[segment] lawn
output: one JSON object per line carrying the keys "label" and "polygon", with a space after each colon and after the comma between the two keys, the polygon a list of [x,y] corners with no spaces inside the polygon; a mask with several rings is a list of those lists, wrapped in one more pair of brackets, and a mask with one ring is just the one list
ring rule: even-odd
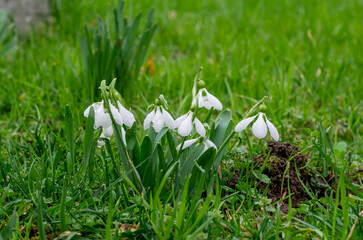
{"label": "lawn", "polygon": [[[91,1],[49,0],[52,15],[43,23],[26,32],[18,32],[4,14],[0,17],[0,239],[353,239],[362,239],[363,233],[363,47],[363,1],[287,1],[154,0],[130,1]],[[220,100],[213,101],[203,88]],[[224,106],[220,110],[217,101]]]}

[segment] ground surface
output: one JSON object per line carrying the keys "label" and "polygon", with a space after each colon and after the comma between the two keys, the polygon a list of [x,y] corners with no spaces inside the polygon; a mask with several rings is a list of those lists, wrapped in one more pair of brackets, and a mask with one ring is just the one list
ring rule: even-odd
{"label": "ground surface", "polygon": [[[303,239],[319,238],[358,239],[363,231],[362,209],[363,103],[362,97],[363,81],[363,30],[363,1],[219,1],[215,0],[191,1],[134,1],[125,5],[125,16],[135,17],[140,10],[143,14],[142,27],[149,9],[154,8],[154,21],[158,26],[150,46],[146,60],[135,80],[122,90],[125,101],[135,115],[139,141],[147,134],[141,127],[148,107],[160,94],[164,95],[173,111],[179,116],[185,113],[190,107],[194,77],[200,65],[204,67],[202,77],[209,91],[221,100],[225,109],[231,109],[234,126],[260,98],[268,96],[266,116],[274,123],[280,134],[280,142],[258,141],[249,129],[232,139],[215,175],[219,180],[218,184],[210,179],[198,201],[198,210],[207,199],[207,194],[211,189],[215,190],[208,214],[203,217],[207,225],[199,226],[198,238],[280,239],[288,236]],[[159,237],[153,215],[133,190],[129,192],[130,199],[122,199],[112,218],[111,198],[112,186],[117,197],[122,196],[128,183],[119,180],[117,170],[111,163],[116,146],[113,141],[111,150],[96,149],[94,167],[98,174],[88,183],[89,172],[83,171],[83,144],[86,122],[83,112],[92,102],[83,65],[79,37],[85,35],[85,25],[91,30],[97,28],[97,18],[106,19],[108,11],[117,1],[67,1],[59,5],[51,5],[51,18],[28,34],[15,37],[15,45],[7,45],[0,32],[0,160],[0,220],[0,229],[4,229],[15,208],[18,216],[12,238],[41,237],[43,232],[50,238],[61,237],[60,215],[63,195],[67,204],[65,225],[69,226],[63,237],[80,234],[91,239],[110,239],[117,232],[131,238],[144,238]],[[65,105],[71,106],[73,121],[76,170],[67,170],[64,163],[69,160],[65,111]],[[168,219],[176,215],[169,207],[178,204],[170,200],[162,205],[165,229],[174,224]],[[168,195],[160,196],[160,202],[167,201]],[[186,207],[188,213],[193,214],[192,207]],[[71,173],[68,185],[64,178]],[[185,226],[191,226],[185,216]],[[217,197],[218,190],[222,198]]]}

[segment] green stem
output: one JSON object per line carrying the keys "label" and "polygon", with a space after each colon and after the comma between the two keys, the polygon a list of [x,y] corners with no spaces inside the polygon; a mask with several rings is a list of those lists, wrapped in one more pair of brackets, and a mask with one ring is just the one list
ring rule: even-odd
{"label": "green stem", "polygon": [[232,131],[230,134],[222,144],[220,148],[218,150],[216,154],[215,159],[217,158],[224,148],[228,143],[233,136],[234,136],[235,132],[236,131]]}
{"label": "green stem", "polygon": [[64,166],[64,173],[63,186],[61,198],[60,209],[60,227],[62,232],[64,232],[67,230],[66,213],[65,215],[66,205],[67,186],[68,178],[67,168],[67,164],[65,161]]}
{"label": "green stem", "polygon": [[183,149],[183,146],[186,139],[186,137],[183,137],[182,140],[181,146],[178,153],[177,157],[177,161],[178,160],[180,156]]}

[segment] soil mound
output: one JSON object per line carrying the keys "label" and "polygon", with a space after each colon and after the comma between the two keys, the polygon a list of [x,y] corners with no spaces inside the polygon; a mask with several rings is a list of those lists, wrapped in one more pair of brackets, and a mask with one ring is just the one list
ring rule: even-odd
{"label": "soil mound", "polygon": [[[253,158],[254,168],[256,171],[265,165],[262,173],[269,177],[271,181],[267,183],[258,180],[257,188],[262,194],[267,188],[267,197],[272,200],[273,203],[282,199],[288,196],[288,184],[289,184],[292,202],[292,207],[296,208],[300,203],[311,199],[298,178],[295,166],[296,164],[301,181],[313,192],[318,194],[318,196],[323,196],[328,187],[321,184],[317,185],[316,182],[325,182],[321,179],[315,177],[313,173],[309,173],[307,168],[303,168],[307,163],[309,156],[299,153],[301,149],[287,142],[269,141],[268,146],[265,151],[267,153]],[[228,186],[234,189],[240,178],[240,170],[233,170],[233,179],[227,180]],[[280,202],[280,210],[284,213],[288,213],[288,197],[284,201]],[[330,184],[334,177],[330,176],[326,179]],[[265,164],[266,158],[270,151],[269,157]]]}
{"label": "soil mound", "polygon": [[[254,158],[254,163],[257,165],[255,169],[260,169],[264,163],[267,155],[270,151],[270,156],[262,173],[268,176],[271,180],[267,193],[267,197],[271,199],[275,202],[288,196],[288,180],[289,182],[292,203],[292,207],[297,208],[299,203],[310,199],[299,179],[296,172],[295,165],[296,165],[298,169],[306,165],[309,156],[303,154],[299,154],[300,151],[298,147],[294,146],[290,143],[286,142],[281,142],[269,141],[266,150],[266,155],[260,155]],[[299,172],[301,181],[305,184],[310,183],[310,175],[303,170]],[[288,198],[281,203],[281,212],[288,212]],[[261,181],[257,188],[262,192],[265,190],[268,184]]]}

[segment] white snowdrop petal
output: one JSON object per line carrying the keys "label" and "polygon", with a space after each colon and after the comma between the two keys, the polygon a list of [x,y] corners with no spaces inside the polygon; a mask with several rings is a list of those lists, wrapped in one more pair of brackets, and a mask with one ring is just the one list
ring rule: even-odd
{"label": "white snowdrop petal", "polygon": [[96,129],[100,127],[107,128],[110,126],[111,126],[112,122],[110,117],[108,113],[105,113],[104,107],[103,104],[97,109],[97,112],[95,112],[95,124],[94,128]]}
{"label": "white snowdrop petal", "polygon": [[162,113],[161,115],[160,107],[157,107],[157,109],[153,120],[152,121],[154,130],[156,131],[154,132],[158,132],[163,128],[164,124],[164,121]]}
{"label": "white snowdrop petal", "polygon": [[278,141],[279,139],[279,135],[277,130],[275,126],[266,118],[266,122],[271,135],[275,141]]}
{"label": "white snowdrop petal", "polygon": [[150,124],[155,115],[155,111],[153,109],[146,117],[144,121],[144,130],[148,129],[150,126]]}
{"label": "white snowdrop petal", "polygon": [[171,128],[173,127],[174,121],[174,120],[170,113],[166,111],[163,107],[161,107],[162,113],[164,120],[165,125]]}
{"label": "white snowdrop petal", "polygon": [[124,124],[129,127],[133,127],[132,126],[135,121],[135,118],[133,114],[124,107],[122,105],[119,101],[118,104],[118,105],[120,113],[121,114],[124,121]]}
{"label": "white snowdrop petal", "polygon": [[[208,100],[209,101],[211,106],[215,108],[214,109],[218,110],[222,110],[222,108],[223,108],[221,103],[216,97],[211,94],[206,90],[206,92]],[[208,109],[210,109],[209,107]]]}
{"label": "white snowdrop petal", "polygon": [[[183,145],[183,149],[182,147],[183,150],[189,147],[195,143],[200,139],[198,137],[197,139],[193,139],[185,141]],[[181,147],[181,144],[179,144],[176,149],[179,151]]]}
{"label": "white snowdrop petal", "polygon": [[112,124],[111,126],[107,128],[103,128],[103,131],[100,137],[104,137],[109,139],[113,134],[113,129]]}
{"label": "white snowdrop petal", "polygon": [[126,139],[126,133],[123,127],[121,127],[121,131],[122,139],[125,145],[126,146],[127,146]]}
{"label": "white snowdrop petal", "polygon": [[107,128],[112,125],[112,122],[110,117],[109,114],[102,114],[104,115],[99,115],[95,120],[95,124],[94,128],[96,129],[100,127],[105,128]]}
{"label": "white snowdrop petal", "polygon": [[264,138],[267,134],[267,126],[263,118],[263,114],[260,113],[257,120],[256,121],[252,126],[252,131],[255,136],[260,139]]}
{"label": "white snowdrop petal", "polygon": [[88,106],[84,112],[84,116],[87,117],[89,116],[89,112],[92,105],[93,107],[93,104],[89,106],[89,108]]}
{"label": "white snowdrop petal", "polygon": [[84,116],[87,117],[89,116],[89,112],[91,107],[95,108],[94,109],[95,114],[96,112],[101,106],[102,103],[103,105],[103,102],[98,102],[96,103],[91,104],[88,108],[87,106],[87,108],[84,112]]}
{"label": "white snowdrop petal", "polygon": [[205,145],[207,148],[211,148],[212,147],[216,149],[217,149],[216,145],[211,141],[208,139],[205,140]]}
{"label": "white snowdrop petal", "polygon": [[[201,95],[201,90],[199,90],[192,102],[191,106],[192,104],[192,106],[196,104],[196,100],[197,98],[198,100]],[[199,100],[198,101],[198,106],[199,104]]]}
{"label": "white snowdrop petal", "polygon": [[102,140],[98,140],[97,143],[98,143],[97,147],[100,148],[104,145],[105,145],[105,142]]}
{"label": "white snowdrop petal", "polygon": [[173,125],[173,129],[174,129],[178,128],[183,121],[188,117],[186,116],[190,113],[186,113],[188,114],[183,115],[175,120]]}
{"label": "white snowdrop petal", "polygon": [[195,127],[197,132],[200,136],[205,137],[206,135],[206,131],[203,125],[199,120],[200,119],[195,118],[194,121]]}
{"label": "white snowdrop petal", "polygon": [[212,106],[211,102],[210,102],[206,96],[199,96],[199,108],[202,108],[203,107],[209,110]]}
{"label": "white snowdrop petal", "polygon": [[117,124],[121,126],[124,124],[123,118],[122,116],[116,107],[113,105],[112,104],[110,101],[109,103],[112,115],[114,118]]}
{"label": "white snowdrop petal", "polygon": [[255,115],[255,116],[244,119],[237,124],[235,128],[235,132],[240,132],[244,130],[256,117],[258,115]]}
{"label": "white snowdrop petal", "polygon": [[178,128],[178,133],[182,136],[187,136],[191,133],[192,129],[192,114],[188,114],[188,115],[184,120],[184,122],[183,120]]}

